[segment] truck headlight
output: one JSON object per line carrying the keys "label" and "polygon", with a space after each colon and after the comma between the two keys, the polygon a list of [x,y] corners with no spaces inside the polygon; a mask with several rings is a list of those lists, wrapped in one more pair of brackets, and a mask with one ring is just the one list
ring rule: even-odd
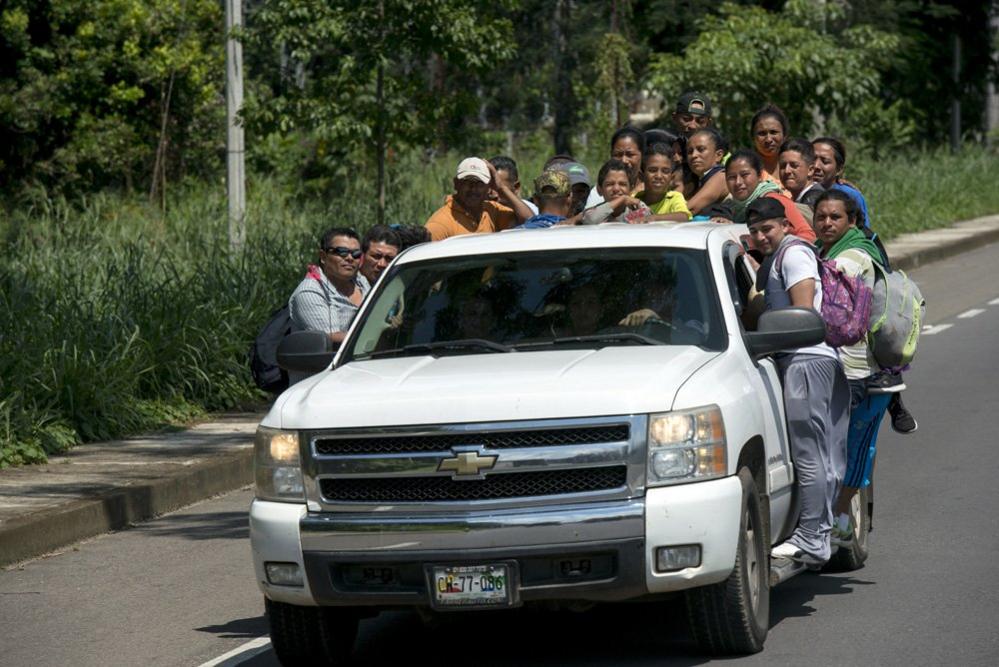
{"label": "truck headlight", "polygon": [[720,409],[714,405],[694,409],[649,415],[647,486],[656,486],[721,477],[727,475],[727,450],[724,425]]}
{"label": "truck headlight", "polygon": [[301,502],[305,500],[303,479],[300,464],[299,441],[298,432],[273,429],[261,426],[257,429],[255,439],[255,465],[256,497],[263,500]]}

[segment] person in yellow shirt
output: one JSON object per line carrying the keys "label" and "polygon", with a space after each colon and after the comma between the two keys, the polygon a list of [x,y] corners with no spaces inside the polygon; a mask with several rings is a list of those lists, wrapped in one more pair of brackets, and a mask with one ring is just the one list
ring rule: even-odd
{"label": "person in yellow shirt", "polygon": [[691,213],[682,194],[674,189],[674,181],[676,173],[681,167],[676,163],[673,146],[663,143],[654,143],[646,147],[643,164],[644,189],[640,197],[649,208],[650,212],[643,222],[670,221],[685,222],[691,220]]}
{"label": "person in yellow shirt", "polygon": [[[489,233],[511,228],[533,216],[530,209],[513,193],[508,185],[497,178],[495,167],[479,157],[468,157],[459,163],[453,183],[455,192],[447,197],[444,205],[432,214],[425,225],[434,242],[453,236],[471,233]],[[491,189],[498,193],[500,202],[487,200]]]}

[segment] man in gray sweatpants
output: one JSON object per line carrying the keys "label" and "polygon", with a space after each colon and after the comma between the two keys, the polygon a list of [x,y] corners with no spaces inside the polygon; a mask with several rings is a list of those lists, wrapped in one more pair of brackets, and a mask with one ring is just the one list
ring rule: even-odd
{"label": "man in gray sweatpants", "polygon": [[[849,423],[850,392],[837,351],[823,342],[818,345],[787,351],[778,355],[777,359],[784,386],[785,408],[799,497],[800,511],[798,525],[788,540],[772,549],[772,556],[816,565],[826,562],[831,554],[830,540],[834,506],[846,469],[846,445]],[[821,311],[822,289],[814,250],[792,235],[781,204],[773,199],[762,197],[751,203],[747,210],[747,222],[754,245],[767,257],[757,273],[758,288],[763,289],[768,310],[790,307],[806,307]]]}
{"label": "man in gray sweatpants", "polygon": [[800,510],[798,525],[786,543],[797,548],[793,551],[780,545],[774,549],[774,555],[817,564],[827,561],[831,554],[830,540],[833,517],[832,509],[842,483],[846,468],[846,440],[848,435],[850,394],[849,386],[839,361],[822,356],[796,353],[778,360],[784,386],[784,396],[790,443],[799,494]]}

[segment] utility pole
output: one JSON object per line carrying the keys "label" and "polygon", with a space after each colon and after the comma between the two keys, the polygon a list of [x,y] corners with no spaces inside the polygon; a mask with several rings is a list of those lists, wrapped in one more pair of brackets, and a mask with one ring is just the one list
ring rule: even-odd
{"label": "utility pole", "polygon": [[576,116],[572,82],[575,60],[574,54],[570,48],[570,37],[572,6],[572,0],[558,0],[553,7],[554,16],[552,22],[555,69],[556,73],[556,93],[554,101],[554,130],[553,135],[555,154],[570,154],[572,150],[572,131]]}
{"label": "utility pole", "polygon": [[236,250],[241,249],[245,241],[245,217],[246,205],[245,188],[244,131],[236,117],[243,104],[243,74],[241,42],[236,37],[234,32],[242,28],[242,0],[226,0],[226,95],[227,117],[227,187],[228,209],[228,232],[230,248]]}
{"label": "utility pole", "polygon": [[999,0],[992,0],[990,7],[989,21],[990,27],[989,36],[991,41],[990,58],[992,66],[988,75],[986,94],[986,116],[985,120],[986,144],[991,147],[999,143],[999,92],[997,92],[997,78],[999,78]]}
{"label": "utility pole", "polygon": [[950,146],[953,153],[959,152],[961,145],[961,99],[960,84],[961,62],[961,41],[960,36],[955,26],[952,43],[953,47],[952,82],[953,82],[952,93],[950,139]]}
{"label": "utility pole", "polygon": [[386,194],[385,169],[387,147],[384,90],[384,62],[382,55],[385,49],[384,24],[384,0],[379,0],[379,39],[378,58],[376,74],[376,105],[377,109],[376,128],[377,175],[376,183],[377,197],[377,224],[381,225],[385,223]]}

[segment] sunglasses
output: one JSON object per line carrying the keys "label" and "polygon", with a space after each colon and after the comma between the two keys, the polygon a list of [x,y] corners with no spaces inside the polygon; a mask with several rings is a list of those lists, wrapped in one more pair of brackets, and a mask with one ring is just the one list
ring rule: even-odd
{"label": "sunglasses", "polygon": [[323,248],[324,252],[328,254],[335,254],[340,257],[345,259],[350,257],[356,260],[361,258],[363,252],[359,249],[353,249],[341,246],[335,246],[337,247]]}

